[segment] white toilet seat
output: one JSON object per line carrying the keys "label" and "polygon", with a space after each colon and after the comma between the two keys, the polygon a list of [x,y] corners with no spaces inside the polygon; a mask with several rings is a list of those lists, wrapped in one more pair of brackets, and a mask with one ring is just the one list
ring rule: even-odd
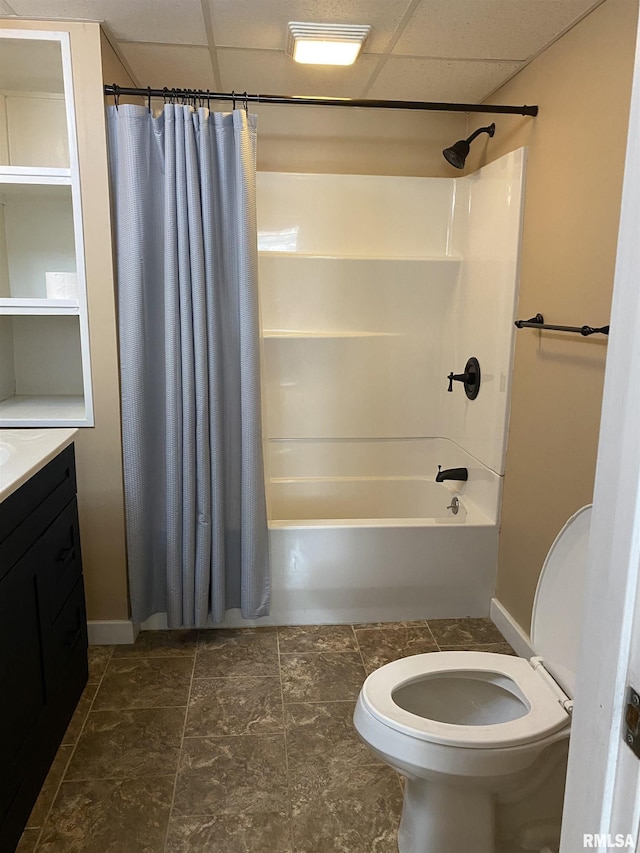
{"label": "white toilet seat", "polygon": [[[482,652],[449,651],[417,655],[397,660],[378,669],[368,676],[361,691],[361,699],[366,709],[384,725],[418,739],[445,745],[481,749],[517,746],[539,740],[567,726],[571,720],[559,698],[527,660],[513,656]],[[516,719],[489,725],[459,725],[426,718],[403,709],[394,701],[393,693],[405,684],[439,674],[459,675],[462,671],[477,673],[498,674],[514,684],[514,695],[524,697],[526,713]]]}

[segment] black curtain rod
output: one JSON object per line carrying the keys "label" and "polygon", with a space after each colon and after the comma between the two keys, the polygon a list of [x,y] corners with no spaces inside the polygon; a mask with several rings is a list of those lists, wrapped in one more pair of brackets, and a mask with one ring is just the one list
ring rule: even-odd
{"label": "black curtain rod", "polygon": [[142,88],[124,87],[113,84],[104,86],[104,95],[118,98],[122,96],[136,96],[149,99],[157,98],[207,102],[214,101],[230,101],[242,103],[345,107],[452,112],[516,114],[526,116],[537,116],[539,106],[519,106],[410,101],[293,96],[266,94],[249,94],[245,92],[219,93],[206,90]]}
{"label": "black curtain rod", "polygon": [[516,320],[514,324],[518,329],[527,328],[532,328],[577,333],[585,337],[594,334],[600,334],[609,335],[610,325],[596,328],[586,325],[580,327],[549,324],[545,323],[543,315],[539,313],[528,320]]}

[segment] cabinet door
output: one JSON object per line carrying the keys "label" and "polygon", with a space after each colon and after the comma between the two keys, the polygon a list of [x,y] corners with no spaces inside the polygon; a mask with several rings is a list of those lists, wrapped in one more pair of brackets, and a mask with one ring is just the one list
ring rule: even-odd
{"label": "cabinet door", "polygon": [[42,556],[40,567],[42,600],[41,618],[53,624],[82,573],[78,516],[75,497],[55,519],[42,536],[41,548]]}
{"label": "cabinet door", "polygon": [[30,749],[30,739],[45,708],[47,697],[46,683],[42,657],[43,638],[39,612],[37,566],[37,548],[32,548],[0,582],[0,769],[0,823],[7,812],[22,781]]}

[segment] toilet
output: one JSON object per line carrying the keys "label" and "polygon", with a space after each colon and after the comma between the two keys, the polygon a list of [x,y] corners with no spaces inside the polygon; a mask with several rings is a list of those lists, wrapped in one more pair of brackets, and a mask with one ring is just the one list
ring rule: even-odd
{"label": "toilet", "polygon": [[358,734],[376,755],[405,777],[403,812],[398,834],[399,853],[516,853],[527,850],[551,852],[558,849],[576,667],[581,630],[582,602],[590,525],[591,505],[576,511],[557,536],[545,560],[533,604],[531,640],[536,656],[529,660],[508,655],[480,652],[450,651],[416,655],[394,661],[373,672],[363,684],[353,716]]}

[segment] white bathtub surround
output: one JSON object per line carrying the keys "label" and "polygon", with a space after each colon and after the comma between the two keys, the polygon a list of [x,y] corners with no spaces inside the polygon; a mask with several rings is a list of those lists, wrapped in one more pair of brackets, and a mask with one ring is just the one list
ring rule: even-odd
{"label": "white bathtub surround", "polygon": [[[270,530],[274,610],[271,615],[280,624],[403,620],[487,615],[494,586],[498,539],[497,518],[502,479],[447,439],[399,439],[393,440],[332,441],[275,441],[270,443]],[[469,468],[469,481],[459,484],[460,510],[455,516],[450,509],[452,495],[445,485],[435,483],[436,466]]]}
{"label": "white bathtub surround", "polygon": [[460,258],[448,253],[455,182],[448,179],[261,173],[257,175],[259,248],[275,231],[295,231],[296,238],[286,252],[259,251],[259,282],[264,340],[266,431],[269,438],[384,438],[448,435],[439,428],[441,369],[437,367],[444,322],[460,271]]}
{"label": "white bathtub surround", "polygon": [[448,255],[448,241],[450,237],[450,215],[455,181],[451,179],[375,176],[258,172],[257,177],[258,209],[258,252],[276,247],[292,253],[336,257],[385,258],[440,257]]}
{"label": "white bathtub surround", "polygon": [[[270,476],[271,526],[278,527],[288,524],[308,524],[315,519],[334,524],[352,524],[372,519],[386,519],[390,525],[408,520],[415,524],[428,525],[444,517],[455,523],[463,523],[468,512],[470,523],[484,525],[497,523],[503,479],[447,438],[422,439],[377,439],[318,441],[279,440],[270,442],[268,462]],[[470,478],[465,482],[456,481],[454,493],[461,499],[462,511],[456,516],[446,509],[452,495],[451,482],[434,483],[439,463],[444,468],[467,467]],[[366,504],[378,506],[374,515],[365,512]],[[331,507],[336,505],[342,504],[340,512],[331,513]],[[350,504],[346,500],[347,493],[353,498]]]}
{"label": "white bathtub surround", "polygon": [[[467,177],[454,179],[264,173],[257,174],[260,293],[264,344],[266,429],[268,439],[449,437],[498,474],[504,473],[515,312],[517,298],[525,155],[521,148]],[[460,373],[471,354],[479,358],[482,372],[481,393],[470,402],[457,382],[453,394],[446,393],[448,372]]]}
{"label": "white bathtub surround", "polygon": [[511,372],[515,335],[514,323],[518,301],[521,232],[523,215],[526,150],[519,148],[470,175],[456,180],[455,199],[451,236],[451,251],[463,258],[459,281],[447,316],[442,351],[445,360],[455,372],[461,372],[469,355],[479,359],[482,375],[481,392],[472,402],[462,393],[447,394],[442,417],[443,430],[439,434],[449,437],[497,473],[504,474],[510,402]]}
{"label": "white bathtub surround", "polygon": [[440,431],[442,374],[432,366],[440,362],[441,326],[460,272],[459,258],[369,258],[263,253],[260,257],[260,286],[264,342],[267,430],[269,438],[316,438],[404,437],[445,434]]}
{"label": "white bathtub surround", "polygon": [[[499,511],[506,440],[517,286],[524,156],[522,149],[463,179],[441,179],[261,173],[257,177],[260,286],[263,340],[266,453],[273,598],[270,619],[279,624],[399,620],[487,615],[495,583]],[[448,394],[447,373],[461,373],[469,356],[479,357],[483,380],[478,398],[471,403],[458,383]],[[437,466],[468,468],[469,481],[434,484]],[[455,516],[451,506],[454,495],[460,503]]]}

